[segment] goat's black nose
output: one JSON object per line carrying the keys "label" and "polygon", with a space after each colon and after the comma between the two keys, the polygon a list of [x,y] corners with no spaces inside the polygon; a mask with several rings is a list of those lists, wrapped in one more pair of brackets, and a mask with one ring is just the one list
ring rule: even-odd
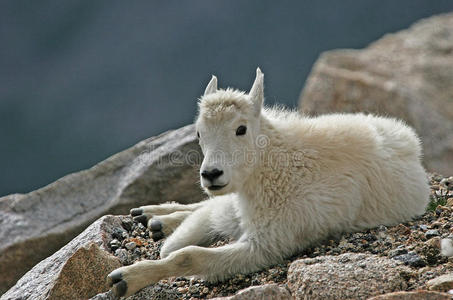
{"label": "goat's black nose", "polygon": [[210,171],[203,171],[201,174],[201,176],[205,179],[210,180],[208,181],[213,181],[215,179],[219,177],[223,174],[223,172],[222,170],[214,169]]}

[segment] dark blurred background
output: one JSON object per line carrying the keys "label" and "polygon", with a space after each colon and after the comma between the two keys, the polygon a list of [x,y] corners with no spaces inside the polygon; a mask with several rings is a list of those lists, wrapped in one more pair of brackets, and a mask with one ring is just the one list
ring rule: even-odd
{"label": "dark blurred background", "polygon": [[196,101],[212,74],[218,75],[221,87],[232,86],[248,91],[254,77],[255,68],[260,65],[266,76],[266,100],[268,104],[278,102],[294,108],[305,80],[314,62],[322,51],[337,48],[361,48],[385,34],[405,28],[417,20],[438,13],[453,11],[453,0],[407,0],[279,1],[265,0],[243,1],[161,1],[53,0],[29,1],[0,1],[0,195],[28,192],[51,182],[71,172],[87,168],[143,139],[192,122],[196,112]]}

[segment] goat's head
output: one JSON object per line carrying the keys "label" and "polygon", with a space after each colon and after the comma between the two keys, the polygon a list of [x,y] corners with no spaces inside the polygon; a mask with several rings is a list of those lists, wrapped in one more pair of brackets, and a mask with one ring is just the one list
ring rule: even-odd
{"label": "goat's head", "polygon": [[256,74],[256,78],[251,89],[248,94],[233,89],[217,90],[217,78],[213,76],[199,102],[199,112],[196,122],[197,133],[204,158],[200,170],[200,178],[202,187],[210,194],[219,195],[238,191],[257,163],[259,147],[257,140],[260,134],[260,127],[261,111],[263,103],[263,83],[264,75],[258,67]]}

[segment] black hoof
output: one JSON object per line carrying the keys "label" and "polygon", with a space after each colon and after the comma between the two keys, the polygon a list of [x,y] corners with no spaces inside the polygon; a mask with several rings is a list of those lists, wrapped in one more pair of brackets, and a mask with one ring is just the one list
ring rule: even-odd
{"label": "black hoof", "polygon": [[130,212],[131,216],[138,216],[143,214],[143,209],[139,208],[134,208],[130,210]]}
{"label": "black hoof", "polygon": [[127,282],[123,280],[122,279],[122,275],[121,271],[117,270],[112,271],[108,276],[109,285],[112,286],[112,290],[116,296],[120,297],[126,294],[127,290]]}
{"label": "black hoof", "polygon": [[161,231],[162,229],[162,222],[159,220],[154,219],[154,220],[151,221],[150,227],[151,231]]}
{"label": "black hoof", "polygon": [[116,283],[120,282],[122,279],[122,275],[121,271],[117,270],[114,270],[107,276],[109,281],[109,285],[111,286]]}
{"label": "black hoof", "polygon": [[127,285],[126,281],[122,280],[114,285],[113,290],[114,294],[118,296],[119,297],[121,297],[125,295],[127,291]]}
{"label": "black hoof", "polygon": [[148,219],[146,215],[140,215],[138,216],[137,216],[133,218],[134,220],[135,221],[141,223],[142,223],[146,228]]}
{"label": "black hoof", "polygon": [[152,232],[152,238],[154,242],[155,240],[155,242],[160,240],[164,238],[164,235],[162,231],[155,231],[157,232]]}

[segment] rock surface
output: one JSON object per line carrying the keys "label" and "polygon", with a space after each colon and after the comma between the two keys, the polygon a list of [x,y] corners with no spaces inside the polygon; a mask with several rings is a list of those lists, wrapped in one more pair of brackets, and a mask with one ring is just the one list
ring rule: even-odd
{"label": "rock surface", "polygon": [[406,292],[400,292],[390,293],[370,298],[367,300],[451,300],[452,295],[445,293],[435,292],[431,291],[419,290],[420,291]]}
{"label": "rock surface", "polygon": [[[249,287],[264,286],[274,283],[283,288],[288,282],[288,269],[294,261],[299,259],[331,257],[349,253],[363,253],[374,257],[378,256],[386,261],[392,261],[399,266],[405,264],[410,270],[409,274],[404,272],[402,278],[406,281],[399,287],[405,291],[428,290],[426,282],[433,278],[453,272],[453,260],[442,255],[440,249],[440,243],[442,239],[450,236],[453,222],[453,208],[445,204],[445,200],[453,195],[444,177],[433,173],[429,178],[431,189],[431,201],[427,212],[415,220],[390,227],[382,226],[365,231],[345,234],[338,238],[327,241],[269,268],[249,274],[237,274],[226,281],[213,284],[200,279],[190,279],[182,277],[164,279],[154,285],[147,287],[127,300],[164,299],[209,299],[217,297],[230,297]],[[125,265],[144,259],[159,260],[162,241],[154,242],[149,238],[151,232],[140,223],[134,221],[128,216],[122,218],[122,226],[115,229],[110,246],[112,252]],[[330,286],[326,284],[324,287],[334,296],[343,290],[336,285]],[[112,299],[111,293],[104,293],[96,296],[92,300],[103,300]],[[387,268],[374,268],[375,276],[386,276]],[[223,239],[210,247],[218,247],[230,242]],[[425,235],[428,230],[437,230],[440,236]],[[136,247],[128,249],[126,245],[134,243]],[[410,259],[402,259],[398,256],[406,254]],[[352,259],[350,267],[357,266],[356,262]],[[364,284],[361,288],[367,288]]]}
{"label": "rock surface", "polygon": [[407,288],[407,278],[411,272],[409,268],[394,260],[373,255],[365,254],[346,253],[338,256],[324,256],[299,260],[292,263],[288,271],[288,285],[293,296],[297,299],[363,299],[372,296],[395,291],[403,290]]}
{"label": "rock surface", "polygon": [[423,141],[425,164],[429,170],[449,174],[453,168],[453,13],[421,20],[408,29],[394,34],[389,34],[362,50],[334,50],[323,53],[314,66],[300,97],[300,111],[309,114],[318,114],[334,112],[368,112],[399,117],[414,127]]}
{"label": "rock surface", "polygon": [[[390,227],[381,226],[361,232],[347,233],[336,239],[326,241],[318,246],[308,249],[281,263],[251,274],[237,274],[231,278],[219,283],[211,283],[195,278],[174,277],[162,280],[156,284],[145,288],[127,300],[164,299],[206,299],[246,295],[266,298],[266,293],[281,292],[280,298],[286,297],[286,286],[292,283],[292,290],[297,293],[305,289],[306,277],[316,282],[312,287],[322,289],[323,294],[343,296],[345,292],[341,284],[346,280],[346,291],[361,293],[359,298],[365,299],[371,295],[388,292],[392,287],[396,290],[410,291],[429,290],[428,281],[439,276],[453,273],[453,259],[441,254],[441,241],[451,235],[453,220],[453,208],[444,202],[453,195],[443,176],[434,174],[430,176],[431,194],[431,202],[426,213],[415,220]],[[76,288],[93,300],[115,300],[110,292],[101,292],[106,290],[104,279],[109,270],[98,270],[89,266],[102,264],[113,268],[109,261],[116,265],[115,259],[106,261],[104,258],[114,254],[122,265],[128,265],[143,259],[160,259],[160,251],[162,240],[155,242],[150,239],[150,230],[128,216],[110,217],[103,218],[102,224],[110,224],[98,233],[93,233],[86,238],[81,239],[82,234],[64,248],[69,254],[64,251],[60,251],[40,264],[22,278],[6,295],[12,299],[23,295],[31,299],[46,299],[54,294],[59,296],[55,298],[78,298],[71,293]],[[298,275],[287,270],[295,265],[294,261],[305,261],[304,266],[310,269],[314,264],[306,264],[307,261],[318,262],[319,272],[308,271]],[[405,254],[416,255],[423,264],[412,264],[399,261],[397,257]],[[227,240],[221,240],[210,247],[218,247],[231,242]],[[439,235],[425,235],[428,230],[437,230]],[[321,268],[334,269],[326,275]],[[375,284],[369,284],[371,278],[378,278]],[[79,278],[73,278],[75,274],[84,274]],[[95,239],[102,236],[102,242]],[[388,271],[390,265],[396,268]],[[381,283],[387,277],[388,283]],[[328,265],[331,259],[335,264]],[[355,280],[362,283],[356,285]],[[91,283],[97,278],[96,284]],[[347,280],[349,274],[352,278]],[[62,259],[56,259],[60,255]]]}
{"label": "rock surface", "polygon": [[97,294],[108,290],[106,283],[106,275],[113,270],[121,266],[119,259],[110,254],[106,250],[111,239],[114,228],[121,226],[121,220],[119,217],[105,216],[94,223],[69,243],[51,256],[42,261],[25,274],[16,284],[0,298],[2,300],[25,299],[87,299]]}
{"label": "rock surface", "polygon": [[257,286],[253,286],[242,290],[233,296],[227,297],[219,297],[213,299],[220,300],[261,300],[270,299],[289,300],[293,299],[290,293],[287,288],[280,286],[276,284],[266,284],[268,285]]}
{"label": "rock surface", "polygon": [[89,245],[78,250],[67,260],[55,281],[55,285],[50,292],[47,299],[87,299],[95,294],[103,292],[109,289],[105,279],[106,275],[115,269],[122,266],[118,259],[99,248],[95,242]]}
{"label": "rock surface", "polygon": [[451,274],[446,274],[435,278],[428,281],[426,284],[430,290],[439,291],[444,291],[446,292],[453,289],[453,273],[449,273]]}
{"label": "rock surface", "polygon": [[195,136],[193,124],[177,130],[168,132],[156,137],[145,140],[130,148],[111,157],[89,169],[66,176],[47,186],[27,194],[15,194],[0,198],[0,280],[0,295],[10,287],[27,271],[40,261],[55,252],[102,215],[110,214],[127,214],[130,208],[148,204],[155,204],[171,201],[186,203],[196,202],[202,199],[202,192],[197,183],[198,177],[198,165],[201,160],[201,153]]}

